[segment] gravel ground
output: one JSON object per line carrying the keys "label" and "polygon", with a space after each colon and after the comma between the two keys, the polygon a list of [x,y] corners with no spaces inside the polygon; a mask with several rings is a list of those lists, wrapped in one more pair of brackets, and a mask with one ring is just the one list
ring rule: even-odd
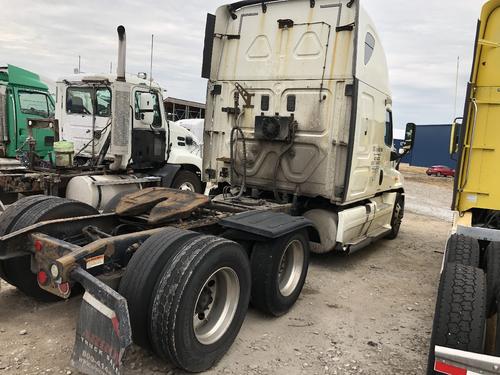
{"label": "gravel ground", "polygon": [[425,174],[425,169],[405,166],[402,166],[402,170],[405,174],[406,204],[407,209],[415,213],[433,217],[450,222],[452,221],[453,215],[451,210],[453,186],[453,179],[444,177],[430,177]]}
{"label": "gravel ground", "polygon": [[[449,188],[441,183],[423,182],[408,177],[408,211],[405,220],[399,238],[393,241],[384,240],[348,257],[331,254],[313,257],[306,286],[298,302],[289,314],[276,320],[266,317],[251,309],[239,335],[229,352],[209,374],[420,374],[424,371],[431,327],[435,295],[443,248],[449,231],[449,223],[444,220]],[[74,338],[75,324],[81,298],[77,297],[65,302],[47,305],[35,303],[4,283],[0,295],[0,374],[69,374],[76,372],[69,367],[69,359]],[[140,348],[132,347],[125,359],[125,374],[179,373]],[[443,211],[427,206],[439,203]],[[425,201],[416,200],[425,195]]]}

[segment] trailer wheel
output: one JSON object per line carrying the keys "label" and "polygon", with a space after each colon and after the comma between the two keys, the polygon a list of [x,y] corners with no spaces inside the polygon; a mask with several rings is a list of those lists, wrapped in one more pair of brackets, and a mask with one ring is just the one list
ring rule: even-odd
{"label": "trailer wheel", "polygon": [[302,290],[307,274],[309,262],[310,248],[307,232],[304,230],[299,232],[293,233],[271,241],[255,243],[251,256],[252,284],[252,293],[251,297],[252,305],[264,313],[274,316],[280,316],[288,312],[297,300]]}
{"label": "trailer wheel", "polygon": [[391,230],[386,238],[390,240],[396,239],[399,233],[402,222],[404,215],[405,202],[404,197],[401,193],[398,193],[396,199],[391,220]]}
{"label": "trailer wheel", "polygon": [[439,374],[434,371],[434,364],[435,360],[434,349],[436,345],[443,346],[454,349],[479,353],[483,353],[485,336],[486,312],[486,285],[484,273],[481,269],[452,263],[448,263],[445,268],[441,277],[434,318],[428,361],[427,375]]}
{"label": "trailer wheel", "polygon": [[250,265],[245,251],[235,242],[212,236],[200,236],[185,244],[163,270],[155,289],[149,330],[153,348],[159,356],[168,360],[184,370],[191,372],[199,372],[207,370],[220,360],[230,347],[239,332],[248,308],[251,285]]}
{"label": "trailer wheel", "polygon": [[[21,215],[19,216],[14,225],[10,228],[9,232],[14,232],[42,221],[98,214],[97,210],[90,206],[83,203],[66,199],[58,198],[54,199],[43,200],[32,206]],[[25,294],[42,302],[51,302],[59,299],[59,298],[45,291],[39,287],[37,277],[31,270],[31,256],[25,256],[6,260],[4,264],[6,276],[11,284],[16,287]],[[64,226],[61,226],[61,232],[64,232]]]}
{"label": "trailer wheel", "polygon": [[200,194],[204,193],[201,181],[199,176],[195,173],[191,171],[185,170],[180,170],[176,175],[172,184],[172,188],[175,189],[185,190]]}
{"label": "trailer wheel", "polygon": [[493,316],[497,312],[497,308],[498,294],[500,290],[500,242],[491,242],[488,246],[486,250],[486,273],[487,295],[487,305],[488,317]]}
{"label": "trailer wheel", "polygon": [[479,267],[480,259],[480,248],[479,243],[476,239],[469,237],[461,235],[453,234],[449,239],[446,246],[445,261],[447,263],[455,263],[473,267]]}
{"label": "trailer wheel", "polygon": [[153,292],[156,283],[164,267],[186,242],[199,235],[198,233],[170,227],[160,233],[151,237],[142,244],[132,257],[126,268],[125,274],[121,281],[119,288],[119,293],[127,299],[132,329],[134,343],[150,349],[150,341],[148,333],[148,324]]}
{"label": "trailer wheel", "polygon": [[[54,199],[58,199],[57,197],[40,195],[36,195],[22,198],[13,204],[7,207],[4,212],[0,216],[0,236],[10,233],[12,228],[22,214],[33,206],[43,201]],[[13,284],[8,278],[4,270],[4,260],[0,260],[0,277],[6,281],[10,284]]]}

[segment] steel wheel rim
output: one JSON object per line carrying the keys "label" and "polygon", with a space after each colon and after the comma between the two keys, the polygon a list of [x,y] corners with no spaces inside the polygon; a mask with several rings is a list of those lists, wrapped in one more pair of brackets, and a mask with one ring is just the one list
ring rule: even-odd
{"label": "steel wheel rim", "polygon": [[225,267],[218,270],[211,275],[205,282],[201,289],[195,304],[193,315],[193,327],[195,336],[200,343],[204,345],[210,345],[216,342],[226,333],[232,322],[239,303],[240,291],[240,286],[239,279],[236,273],[233,269]]}
{"label": "steel wheel rim", "polygon": [[184,182],[179,186],[179,190],[186,191],[188,191],[195,192],[195,188],[193,184],[189,182]]}
{"label": "steel wheel rim", "polygon": [[295,290],[300,281],[304,265],[304,247],[301,241],[295,240],[288,244],[282,256],[280,263],[278,274],[278,282],[279,290],[282,296],[287,297],[291,295]]}

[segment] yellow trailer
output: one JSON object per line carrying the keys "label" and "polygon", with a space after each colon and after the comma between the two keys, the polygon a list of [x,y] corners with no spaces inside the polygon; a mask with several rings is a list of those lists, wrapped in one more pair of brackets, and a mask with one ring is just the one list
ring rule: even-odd
{"label": "yellow trailer", "polygon": [[450,153],[456,157],[457,163],[452,209],[456,212],[451,236],[446,246],[435,312],[429,355],[427,375],[440,374],[460,375],[475,374],[500,374],[500,331],[497,326],[500,297],[500,85],[500,0],[490,0],[483,7],[478,26],[471,77],[468,85],[464,115],[454,122],[450,144]]}

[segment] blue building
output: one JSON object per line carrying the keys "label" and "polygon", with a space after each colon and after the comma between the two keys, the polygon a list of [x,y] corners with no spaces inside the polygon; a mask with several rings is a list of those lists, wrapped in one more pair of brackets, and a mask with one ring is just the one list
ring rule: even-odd
{"label": "blue building", "polygon": [[[449,154],[449,147],[451,132],[451,124],[438,124],[436,125],[417,125],[416,135],[414,147],[411,153],[403,159],[403,163],[408,163],[413,166],[427,167],[435,165],[444,165],[452,168],[456,168],[456,161],[451,158]],[[401,140],[395,139],[395,145],[396,149],[400,149]]]}

